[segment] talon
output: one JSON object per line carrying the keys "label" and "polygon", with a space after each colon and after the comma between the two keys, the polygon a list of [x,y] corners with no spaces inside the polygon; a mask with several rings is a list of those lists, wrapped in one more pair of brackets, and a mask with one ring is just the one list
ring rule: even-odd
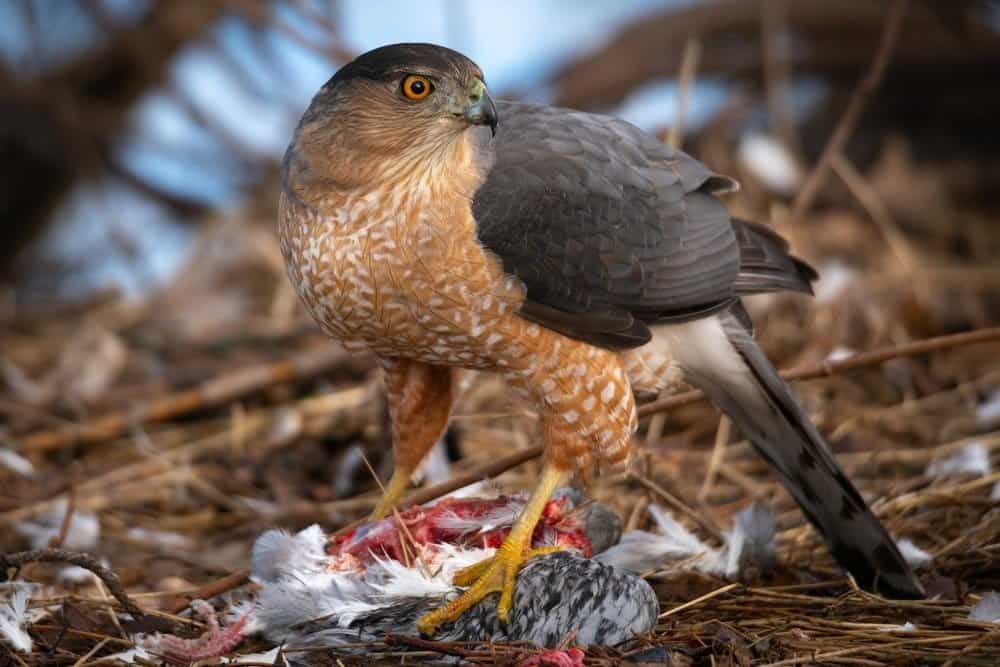
{"label": "talon", "polygon": [[530,499],[510,532],[494,556],[462,569],[453,576],[454,585],[469,586],[463,593],[453,600],[421,617],[416,624],[421,634],[431,636],[440,625],[457,620],[462,614],[483,600],[486,596],[499,591],[500,597],[496,610],[498,620],[506,626],[513,603],[517,573],[528,559],[560,550],[561,547],[550,546],[532,549],[530,545],[533,532],[547,501],[565,475],[558,469],[546,466],[538,487]]}
{"label": "talon", "polygon": [[459,597],[420,618],[417,623],[417,627],[421,634],[431,636],[440,625],[457,620],[463,613],[477,604],[487,596],[497,592],[501,594],[497,606],[497,616],[499,621],[506,625],[512,608],[517,574],[527,561],[536,557],[563,550],[562,546],[550,546],[531,549],[518,549],[506,542],[494,556],[457,571],[453,578],[453,585],[469,587]]}

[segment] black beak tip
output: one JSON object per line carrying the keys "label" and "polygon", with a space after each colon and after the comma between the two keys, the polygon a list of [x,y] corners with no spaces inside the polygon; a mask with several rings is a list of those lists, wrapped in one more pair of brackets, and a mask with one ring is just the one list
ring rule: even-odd
{"label": "black beak tip", "polygon": [[488,125],[491,131],[491,135],[495,138],[497,128],[499,124],[499,119],[495,105],[492,100],[487,100],[486,104],[484,105],[480,115],[480,123],[483,125]]}

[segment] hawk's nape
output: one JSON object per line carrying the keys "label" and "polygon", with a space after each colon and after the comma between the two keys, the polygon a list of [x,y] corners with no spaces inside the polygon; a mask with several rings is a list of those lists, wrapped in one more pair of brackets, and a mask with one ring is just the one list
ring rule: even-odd
{"label": "hawk's nape", "polygon": [[865,588],[898,598],[923,597],[923,590],[895,543],[831,455],[825,442],[752,337],[752,325],[738,298],[743,295],[788,290],[810,293],[815,271],[789,253],[786,241],[763,225],[732,219],[716,195],[736,186],[681,151],[671,149],[626,122],[614,118],[531,104],[501,102],[495,164],[472,204],[481,240],[527,288],[527,298],[520,311],[524,316],[577,339],[611,349],[657,346],[680,366],[686,380],[703,390],[737,425],[777,473],[830,548],[836,560]]}

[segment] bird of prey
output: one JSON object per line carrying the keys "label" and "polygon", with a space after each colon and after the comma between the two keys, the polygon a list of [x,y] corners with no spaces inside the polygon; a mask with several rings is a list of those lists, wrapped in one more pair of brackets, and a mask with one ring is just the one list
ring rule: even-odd
{"label": "bird of prey", "polygon": [[683,380],[702,389],[737,425],[776,471],[840,563],[862,587],[895,597],[921,597],[922,589],[890,537],[830,454],[827,445],[756,343],[740,296],[785,290],[810,293],[815,272],[790,254],[784,240],[765,226],[732,218],[717,197],[736,183],[619,119],[554,107],[491,99],[481,69],[460,53],[432,44],[395,44],[371,50],[341,68],[317,93],[298,125],[284,159],[278,233],[290,280],[319,326],[348,349],[373,353],[384,368],[396,469],[373,516],[385,516],[400,499],[416,466],[445,429],[455,389],[455,368],[496,371],[537,410],[546,445],[540,481],[496,555],[456,575],[456,583],[469,586],[460,598],[420,619],[419,629],[428,634],[498,590],[498,618],[507,620],[518,569],[531,556],[530,537],[551,493],[572,473],[624,462],[637,421],[633,392],[660,392]]}

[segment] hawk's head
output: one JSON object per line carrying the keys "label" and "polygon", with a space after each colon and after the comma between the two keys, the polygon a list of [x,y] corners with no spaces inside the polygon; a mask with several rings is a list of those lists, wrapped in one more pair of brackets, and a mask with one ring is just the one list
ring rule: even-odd
{"label": "hawk's head", "polygon": [[458,52],[432,44],[411,43],[384,46],[365,53],[340,69],[317,94],[303,117],[292,148],[312,154],[312,163],[323,154],[336,161],[360,161],[353,168],[363,167],[365,160],[405,161],[409,158],[433,159],[472,128],[495,130],[498,122],[496,108],[486,89],[482,72],[476,64]]}

